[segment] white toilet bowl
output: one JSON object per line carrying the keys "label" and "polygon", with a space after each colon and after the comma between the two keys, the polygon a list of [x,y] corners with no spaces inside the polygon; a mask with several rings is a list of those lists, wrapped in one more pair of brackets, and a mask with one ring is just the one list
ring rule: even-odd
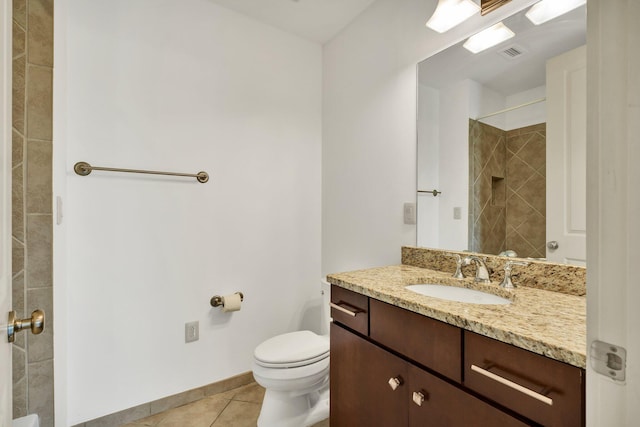
{"label": "white toilet bowl", "polygon": [[253,374],[257,383],[264,387],[266,391],[258,422],[258,427],[304,427],[312,425],[329,417],[329,336],[321,336],[309,331],[299,331],[280,335],[269,339],[257,347],[254,352]]}

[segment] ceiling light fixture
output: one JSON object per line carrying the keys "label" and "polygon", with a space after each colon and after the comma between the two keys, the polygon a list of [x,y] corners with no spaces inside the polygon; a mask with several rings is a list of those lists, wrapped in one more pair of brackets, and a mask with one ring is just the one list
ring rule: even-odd
{"label": "ceiling light fixture", "polygon": [[469,18],[480,10],[480,6],[471,0],[439,0],[436,9],[430,19],[427,21],[426,26],[440,33],[443,33],[454,27]]}
{"label": "ceiling light fixture", "polygon": [[508,28],[508,27],[501,22],[500,22],[470,37],[463,45],[463,47],[475,54],[500,43],[513,37],[516,34]]}
{"label": "ceiling light fixture", "polygon": [[585,4],[587,0],[542,0],[531,7],[531,8],[525,15],[534,25],[539,25],[566,13],[576,8]]}
{"label": "ceiling light fixture", "polygon": [[497,9],[507,3],[511,1],[512,0],[481,0],[481,15],[483,16],[490,12]]}

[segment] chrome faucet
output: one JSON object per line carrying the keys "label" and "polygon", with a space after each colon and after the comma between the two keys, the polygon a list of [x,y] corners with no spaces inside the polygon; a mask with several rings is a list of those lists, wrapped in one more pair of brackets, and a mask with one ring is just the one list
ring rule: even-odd
{"label": "chrome faucet", "polygon": [[507,261],[504,268],[505,274],[503,281],[500,284],[501,287],[508,289],[512,289],[516,287],[513,283],[511,279],[512,266],[515,265],[526,266],[530,264],[528,262],[520,261]]}
{"label": "chrome faucet", "polygon": [[462,261],[464,266],[470,265],[474,261],[476,265],[476,271],[475,282],[482,283],[490,283],[489,273],[485,262],[487,258],[481,258],[475,255],[471,255],[465,257]]}

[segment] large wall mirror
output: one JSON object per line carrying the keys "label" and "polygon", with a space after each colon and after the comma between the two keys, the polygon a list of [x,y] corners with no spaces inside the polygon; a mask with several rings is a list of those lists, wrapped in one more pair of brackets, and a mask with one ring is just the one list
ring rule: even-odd
{"label": "large wall mirror", "polygon": [[528,8],[501,22],[515,34],[511,38],[485,50],[473,53],[464,47],[465,40],[418,64],[417,244],[424,247],[500,254],[584,265],[586,256],[586,7],[582,6],[537,26],[527,16]]}

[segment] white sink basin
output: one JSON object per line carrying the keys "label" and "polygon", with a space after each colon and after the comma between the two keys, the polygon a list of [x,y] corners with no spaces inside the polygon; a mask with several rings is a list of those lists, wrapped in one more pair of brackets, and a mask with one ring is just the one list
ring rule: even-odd
{"label": "white sink basin", "polygon": [[435,284],[418,284],[406,286],[406,289],[423,295],[451,301],[476,304],[489,304],[506,305],[512,302],[508,299],[481,291],[460,287]]}

